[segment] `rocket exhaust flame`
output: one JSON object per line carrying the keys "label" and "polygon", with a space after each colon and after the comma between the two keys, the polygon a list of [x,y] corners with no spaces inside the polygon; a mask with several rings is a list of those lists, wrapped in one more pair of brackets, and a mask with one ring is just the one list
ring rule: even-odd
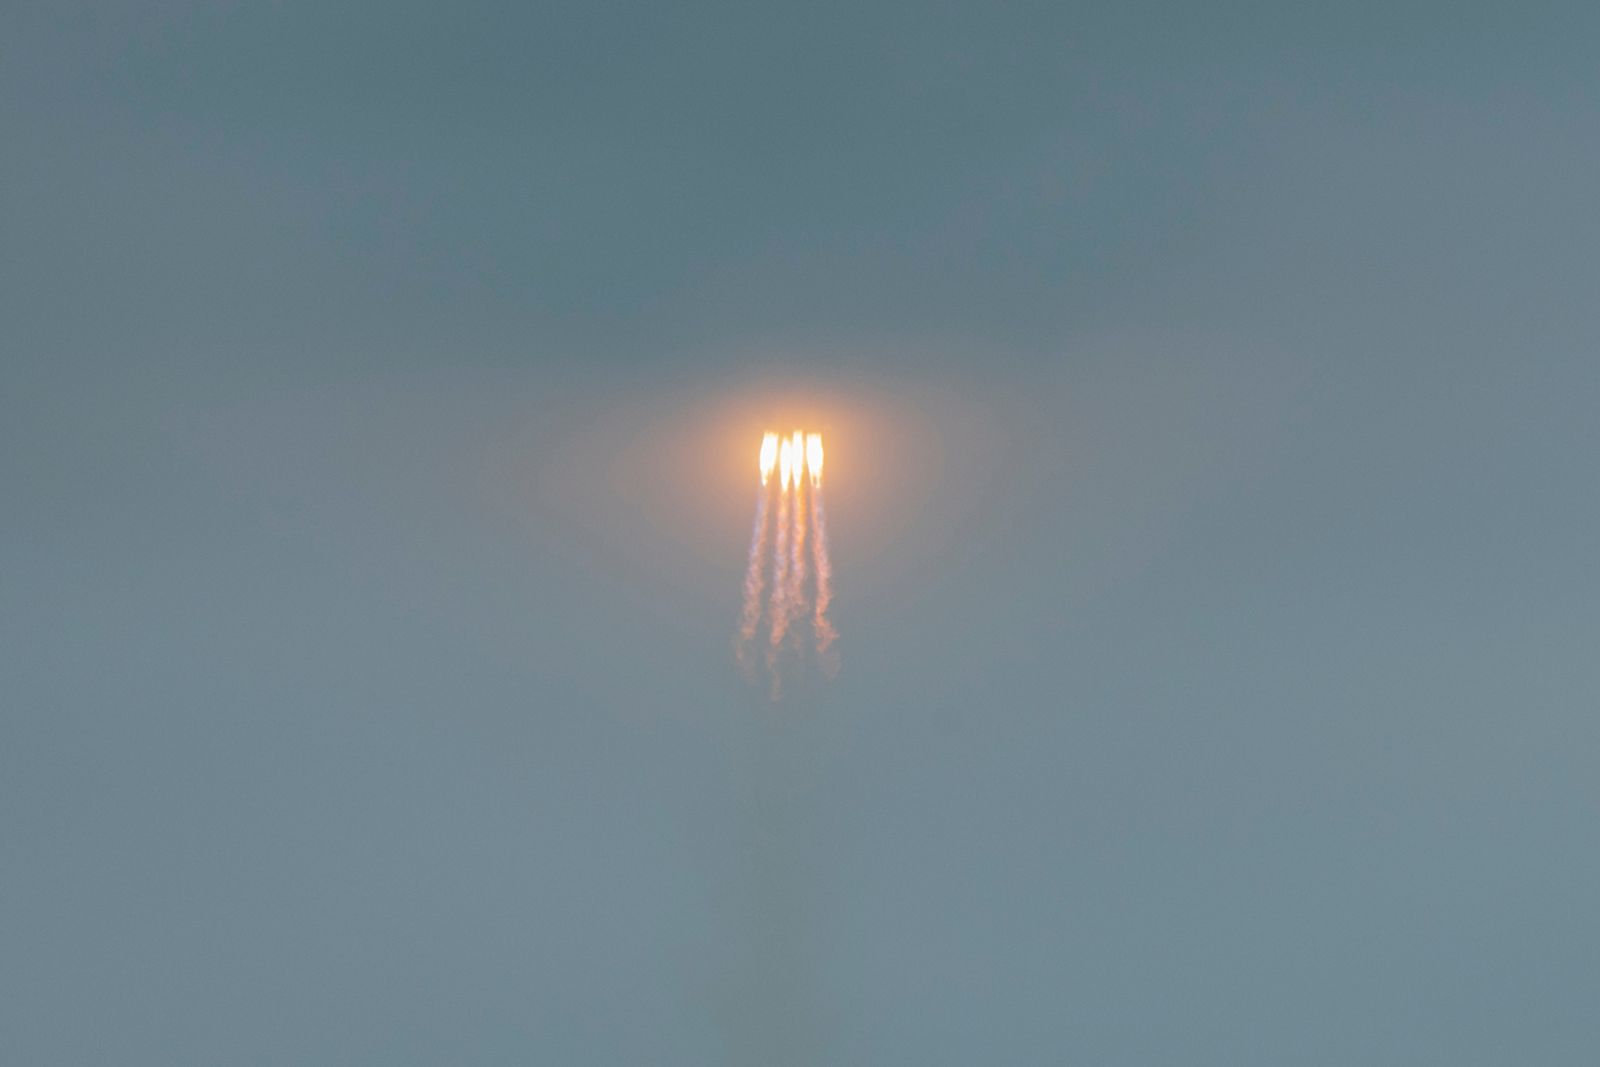
{"label": "rocket exhaust flame", "polygon": [[769,533],[770,493],[769,484],[777,462],[778,438],[776,433],[764,433],[758,458],[758,465],[761,487],[758,493],[755,519],[753,527],[743,588],[743,602],[738,633],[735,640],[736,658],[745,677],[753,681],[756,675],[755,643],[761,619],[761,603],[764,590]]}
{"label": "rocket exhaust flame", "polygon": [[[759,468],[762,487],[767,485],[773,472],[777,457],[778,443],[777,434],[769,432],[764,435],[759,455]],[[762,499],[762,506],[765,507],[765,495]]]}
{"label": "rocket exhaust flame", "polygon": [[781,442],[779,449],[780,458],[779,463],[781,474],[781,486],[784,491],[789,490],[794,464],[794,457],[790,440],[786,439]]}
{"label": "rocket exhaust flame", "polygon": [[[743,590],[743,604],[734,644],[738,663],[748,679],[755,681],[755,651],[764,616],[766,625],[766,664],[772,700],[781,697],[786,641],[792,629],[809,620],[813,639],[809,644],[817,666],[830,678],[837,673],[836,632],[827,614],[832,597],[832,570],[828,550],[822,483],[824,451],[821,433],[795,431],[785,437],[773,432],[764,433],[758,454],[759,492]],[[804,658],[808,644],[797,632],[792,654]],[[763,614],[762,597],[767,588],[769,561],[772,581]],[[776,486],[770,485],[775,470],[778,476]]]}

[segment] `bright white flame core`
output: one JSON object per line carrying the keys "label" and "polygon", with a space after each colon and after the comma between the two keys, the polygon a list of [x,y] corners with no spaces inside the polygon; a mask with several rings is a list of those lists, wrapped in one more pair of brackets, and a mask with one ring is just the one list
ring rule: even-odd
{"label": "bright white flame core", "polygon": [[769,432],[764,434],[759,457],[759,467],[761,483],[764,487],[769,481],[777,460],[778,440],[776,433]]}
{"label": "bright white flame core", "polygon": [[822,439],[820,433],[807,433],[805,441],[805,463],[810,476],[811,483],[814,488],[820,487],[821,483],[824,457]]}
{"label": "bright white flame core", "polygon": [[763,434],[758,460],[758,467],[762,486],[768,484],[775,470],[779,473],[781,487],[786,491],[792,486],[799,489],[803,477],[808,474],[812,488],[821,488],[824,458],[824,449],[821,433],[794,430],[787,438],[771,431]]}

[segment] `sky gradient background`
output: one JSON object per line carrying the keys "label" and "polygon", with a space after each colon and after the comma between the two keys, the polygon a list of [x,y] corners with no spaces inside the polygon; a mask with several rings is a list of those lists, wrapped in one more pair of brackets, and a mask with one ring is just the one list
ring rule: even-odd
{"label": "sky gradient background", "polygon": [[[1037,4],[48,3],[22,0],[0,20],[0,1059],[15,1064],[1589,1064],[1600,1045],[1600,657],[1596,409],[1600,402],[1600,115],[1593,6]],[[773,706],[739,679],[731,653],[760,430],[799,416],[826,427],[842,674]]]}

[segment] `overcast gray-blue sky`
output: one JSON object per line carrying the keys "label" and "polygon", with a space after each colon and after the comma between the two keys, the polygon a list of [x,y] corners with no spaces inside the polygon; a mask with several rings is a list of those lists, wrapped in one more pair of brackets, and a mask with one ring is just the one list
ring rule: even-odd
{"label": "overcast gray-blue sky", "polygon": [[[0,1056],[17,1064],[1584,1064],[1600,1046],[1600,687],[1596,406],[1600,406],[1600,91],[1591,6],[1161,4],[23,3],[0,14]],[[731,653],[759,430],[793,416],[828,426],[841,674],[773,706],[739,679]]]}

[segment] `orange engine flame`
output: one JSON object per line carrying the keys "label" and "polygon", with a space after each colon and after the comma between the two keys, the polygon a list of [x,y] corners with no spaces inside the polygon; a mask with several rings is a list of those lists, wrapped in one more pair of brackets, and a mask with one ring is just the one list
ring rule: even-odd
{"label": "orange engine flame", "polygon": [[786,439],[781,442],[779,463],[780,475],[780,484],[784,490],[788,490],[794,470],[794,460],[790,441]]}
{"label": "orange engine flame", "polygon": [[794,485],[798,491],[805,468],[805,457],[804,436],[800,430],[794,430],[791,435],[790,442],[792,461],[792,474]]}
{"label": "orange engine flame", "polygon": [[805,464],[810,476],[812,488],[820,488],[822,478],[824,453],[821,433],[807,433],[805,441]]}
{"label": "orange engine flame", "polygon": [[761,482],[763,486],[767,485],[773,472],[777,460],[778,440],[776,433],[769,432],[764,434],[760,450],[759,461],[759,467]]}

